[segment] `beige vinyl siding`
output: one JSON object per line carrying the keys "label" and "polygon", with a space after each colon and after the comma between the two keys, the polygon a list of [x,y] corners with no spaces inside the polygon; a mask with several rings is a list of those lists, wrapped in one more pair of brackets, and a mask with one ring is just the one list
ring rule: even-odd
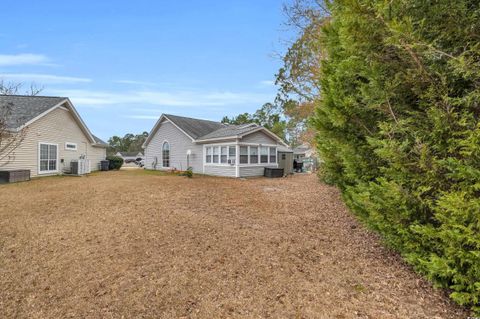
{"label": "beige vinyl siding", "polygon": [[[146,146],[145,151],[145,167],[148,169],[152,169],[163,170],[168,169],[187,170],[187,150],[190,149],[192,153],[190,156],[190,165],[195,173],[203,173],[203,146],[199,145],[193,144],[191,139],[171,123],[165,119],[161,124],[150,141]],[[170,167],[168,168],[163,167],[162,162],[162,145],[166,140],[170,146]],[[152,165],[157,157],[157,163],[156,168]]]}
{"label": "beige vinyl siding", "polygon": [[[9,160],[3,160],[0,164],[0,170],[25,169],[30,169],[32,177],[38,175],[39,143],[46,143],[57,144],[59,157],[57,166],[58,170],[55,174],[70,171],[70,160],[77,159],[84,154],[91,162],[91,169],[96,171],[99,167],[99,161],[106,158],[106,149],[92,146],[90,140],[73,117],[70,111],[64,108],[57,108],[31,124],[25,128],[25,132],[24,139],[11,155]],[[77,144],[77,150],[75,151],[65,149],[65,142]],[[63,158],[63,163],[60,162]]]}
{"label": "beige vinyl siding", "polygon": [[106,148],[102,147],[92,146],[90,148],[89,146],[88,157],[89,161],[90,159],[91,170],[93,171],[100,170],[100,161],[105,160],[106,156]]}
{"label": "beige vinyl siding", "polygon": [[220,176],[231,177],[236,177],[236,168],[235,166],[217,165],[219,166],[209,165],[205,165],[205,174],[208,175]]}
{"label": "beige vinyl siding", "polygon": [[253,133],[252,133],[243,137],[240,141],[240,143],[252,143],[265,144],[269,144],[276,145],[277,141],[272,138],[268,135],[262,131],[258,131]]}

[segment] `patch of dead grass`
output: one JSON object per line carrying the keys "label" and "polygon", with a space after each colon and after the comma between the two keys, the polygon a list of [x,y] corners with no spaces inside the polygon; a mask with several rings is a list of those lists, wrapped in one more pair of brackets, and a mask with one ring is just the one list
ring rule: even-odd
{"label": "patch of dead grass", "polygon": [[120,318],[338,318],[458,318],[467,315],[451,303],[442,291],[437,291],[411,271],[398,256],[382,248],[377,237],[364,229],[347,211],[336,189],[320,184],[313,175],[282,179],[265,179],[239,180],[198,176],[193,179],[140,170],[104,172],[81,178],[47,178],[25,183],[0,186],[0,317],[43,318]]}

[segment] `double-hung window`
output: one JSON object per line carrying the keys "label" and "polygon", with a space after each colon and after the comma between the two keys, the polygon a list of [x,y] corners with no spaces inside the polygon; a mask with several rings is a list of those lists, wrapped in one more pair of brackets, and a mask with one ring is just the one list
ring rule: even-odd
{"label": "double-hung window", "polygon": [[249,152],[250,158],[250,164],[257,164],[258,162],[258,147],[256,146],[250,146],[250,154]]}
{"label": "double-hung window", "polygon": [[212,147],[206,147],[206,163],[212,163]]}
{"label": "double-hung window", "polygon": [[227,164],[228,151],[228,147],[227,146],[223,146],[221,147],[220,158],[220,162],[223,164]]}
{"label": "double-hung window", "polygon": [[235,165],[236,157],[236,146],[229,146],[228,157],[228,163],[233,165],[234,163]]}
{"label": "double-hung window", "polygon": [[270,157],[269,162],[272,163],[276,163],[277,161],[277,152],[276,147],[270,147],[270,155],[269,155]]}
{"label": "double-hung window", "polygon": [[268,163],[269,160],[268,155],[269,148],[265,146],[261,146],[260,149],[260,162],[263,163]]}
{"label": "double-hung window", "polygon": [[240,164],[248,164],[248,146],[240,146]]}
{"label": "double-hung window", "polygon": [[219,163],[219,147],[213,147],[213,163]]}
{"label": "double-hung window", "polygon": [[45,173],[54,172],[58,171],[57,165],[58,159],[58,145],[54,144],[40,143],[39,145],[40,149],[39,160],[39,173]]}

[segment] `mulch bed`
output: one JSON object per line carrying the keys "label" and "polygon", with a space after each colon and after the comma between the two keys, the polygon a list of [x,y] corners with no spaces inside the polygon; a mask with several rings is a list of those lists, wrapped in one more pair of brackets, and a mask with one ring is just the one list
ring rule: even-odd
{"label": "mulch bed", "polygon": [[360,225],[344,206],[336,189],[322,184],[312,174],[280,179],[252,179],[244,180],[198,176],[191,179],[136,170],[98,173],[84,178],[58,177],[44,178],[21,184],[0,185],[0,318],[250,318],[464,318],[468,314],[448,300],[444,291],[434,289],[402,262],[398,256],[383,247],[379,238]]}

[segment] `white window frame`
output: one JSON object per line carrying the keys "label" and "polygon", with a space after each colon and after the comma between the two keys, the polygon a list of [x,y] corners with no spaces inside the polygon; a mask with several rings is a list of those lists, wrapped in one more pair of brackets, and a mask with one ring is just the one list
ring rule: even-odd
{"label": "white window frame", "polygon": [[[213,162],[213,148],[211,146],[207,146],[205,149],[205,163],[208,164],[212,164]],[[208,156],[210,156],[210,161],[208,161]],[[210,150],[210,155],[209,153]]]}
{"label": "white window frame", "polygon": [[[253,166],[261,164],[260,161],[260,145],[252,145],[248,147],[248,156],[249,154],[248,160],[248,164],[252,165]],[[251,156],[255,156],[252,154],[251,153],[251,147],[253,147],[257,149],[257,162],[255,163],[251,163]]]}
{"label": "white window frame", "polygon": [[[237,145],[230,145],[228,146],[227,147],[227,164],[231,166],[236,165],[237,159],[236,160],[237,154]],[[233,149],[235,153],[232,157],[232,155],[230,155],[230,150]]]}
{"label": "white window frame", "polygon": [[[64,144],[65,150],[70,151],[76,151],[78,150],[78,146],[77,143],[69,142],[65,142],[65,146]],[[74,148],[68,148],[67,145],[74,145]]]}
{"label": "white window frame", "polygon": [[[278,152],[277,147],[272,146],[268,146],[268,163],[271,164],[278,164]],[[274,148],[275,156],[275,162],[271,162],[270,159],[271,161],[271,155],[272,157],[271,150],[273,148]]]}
{"label": "white window frame", "polygon": [[[278,154],[277,149],[278,145],[274,144],[249,143],[247,142],[243,143],[238,140],[234,142],[229,142],[209,144],[203,144],[203,150],[204,154],[203,159],[203,171],[205,174],[205,167],[215,166],[218,167],[232,167],[236,168],[236,177],[238,177],[240,173],[239,169],[242,167],[266,167],[264,166],[274,167],[274,166],[278,167]],[[250,146],[258,147],[257,148],[258,163],[250,163]],[[240,147],[247,147],[247,163],[240,163]],[[261,163],[261,147],[267,147],[268,153],[268,163]],[[221,147],[227,147],[227,163],[221,163]],[[276,156],[276,162],[271,162],[270,159],[271,152],[270,148],[275,148]],[[218,149],[218,161],[214,163],[213,159],[214,149]],[[208,149],[211,149],[211,162],[207,162],[207,153]],[[230,156],[230,148],[235,148],[235,156]],[[234,162],[228,163],[231,159]]]}
{"label": "white window frame", "polygon": [[[249,165],[250,163],[250,147],[246,145],[239,145],[239,160],[238,164],[241,165]],[[242,147],[246,147],[247,151],[247,161],[246,163],[242,163],[241,160],[241,156],[245,156],[245,154],[242,155],[241,152]]]}
{"label": "white window frame", "polygon": [[[164,140],[162,144],[161,152],[162,164],[162,168],[166,168],[167,169],[171,167],[171,144],[166,140]],[[164,164],[164,158],[163,153],[164,149],[163,149],[165,144],[168,144],[168,164],[170,165],[166,166]]]}
{"label": "white window frame", "polygon": [[[232,167],[236,165],[237,161],[237,152],[238,154],[237,145],[235,142],[230,142],[226,143],[206,144],[204,146],[204,154],[203,162],[204,166],[223,166]],[[223,163],[221,158],[222,156],[222,148],[226,148],[227,154],[226,152],[227,161]],[[211,162],[207,162],[207,155],[210,148],[211,150]],[[214,162],[214,158],[213,157],[214,151],[219,153],[215,155],[218,156],[218,161]],[[235,151],[235,156],[230,156],[230,148],[233,148]],[[231,163],[228,161],[231,160]]]}
{"label": "white window frame", "polygon": [[[212,164],[216,164],[217,165],[221,164],[220,161],[220,146],[213,146],[212,149]],[[215,161],[215,156],[217,156],[217,161]]]}
{"label": "white window frame", "polygon": [[[259,163],[262,164],[269,164],[269,152],[270,148],[268,146],[260,145],[259,148],[259,156],[260,160]],[[262,162],[262,156],[266,156],[266,162]],[[262,154],[262,150],[265,150],[266,148],[266,154]]]}
{"label": "white window frame", "polygon": [[[278,167],[278,158],[277,145],[273,144],[269,144],[247,143],[243,143],[239,142],[239,148],[243,146],[243,147],[247,147],[248,151],[248,163],[242,163],[238,162],[238,166],[241,167],[253,167],[264,166],[269,165],[267,166],[277,165]],[[257,147],[258,151],[258,163],[251,163],[250,158],[250,146]],[[267,147],[268,149],[268,163],[261,163],[261,150],[260,152],[261,147]],[[275,148],[277,162],[271,162],[270,159],[270,147]]]}
{"label": "white window frame", "polygon": [[[39,142],[38,145],[38,173],[39,175],[46,174],[58,173],[59,171],[59,145],[55,143],[41,142]],[[56,169],[54,170],[41,170],[41,145],[52,145],[56,146]],[[50,160],[51,159],[47,160],[50,161]],[[48,164],[47,167],[49,166]]]}
{"label": "white window frame", "polygon": [[[229,146],[220,146],[220,164],[228,164],[229,152]],[[225,157],[225,161],[222,161],[222,157]],[[224,154],[221,152],[225,150],[225,154]]]}

